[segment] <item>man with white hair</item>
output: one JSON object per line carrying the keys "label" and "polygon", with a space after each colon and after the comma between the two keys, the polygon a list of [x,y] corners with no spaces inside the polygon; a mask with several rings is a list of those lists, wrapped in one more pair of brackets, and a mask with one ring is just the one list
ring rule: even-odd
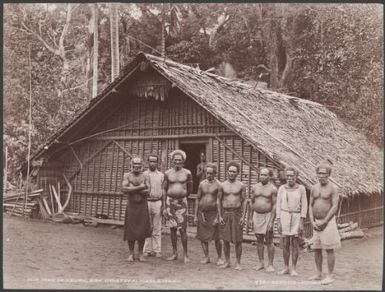
{"label": "man with white hair", "polygon": [[163,214],[166,220],[166,226],[170,227],[171,239],[173,250],[173,255],[166,260],[175,260],[178,258],[177,249],[177,231],[179,228],[184,254],[184,263],[188,263],[190,261],[187,253],[187,223],[188,215],[187,198],[192,190],[192,173],[187,169],[183,168],[183,165],[186,159],[186,155],[184,151],[180,150],[175,150],[170,155],[171,160],[173,167],[166,171],[164,177],[164,204],[165,208]]}

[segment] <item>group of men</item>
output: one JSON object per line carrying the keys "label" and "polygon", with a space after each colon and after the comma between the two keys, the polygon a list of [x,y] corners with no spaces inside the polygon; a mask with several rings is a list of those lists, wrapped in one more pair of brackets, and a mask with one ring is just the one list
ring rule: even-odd
{"label": "group of men", "polygon": [[[201,263],[206,264],[210,262],[209,251],[209,242],[214,240],[217,253],[217,265],[221,268],[230,268],[230,243],[234,243],[236,260],[235,269],[241,270],[243,228],[246,222],[246,207],[249,202],[253,214],[250,219],[257,241],[257,252],[259,261],[255,269],[275,272],[273,264],[274,258],[273,229],[276,218],[278,231],[281,235],[281,245],[283,250],[284,268],[278,274],[298,275],[296,268],[299,253],[300,239],[304,229],[304,221],[309,210],[309,217],[313,227],[312,247],[315,251],[315,258],[317,273],[311,280],[321,280],[321,284],[329,284],[333,282],[334,256],[334,249],[340,246],[340,239],[337,228],[335,215],[337,211],[339,198],[335,185],[328,180],[332,170],[328,164],[321,164],[315,169],[319,182],[313,186],[310,193],[309,208],[306,193],[305,187],[297,182],[298,172],[294,167],[287,167],[285,171],[286,183],[277,188],[272,181],[272,171],[267,168],[260,169],[259,182],[252,187],[249,199],[246,195],[246,187],[237,177],[240,172],[240,165],[232,160],[226,165],[227,179],[221,183],[216,177],[217,169],[216,164],[204,161],[201,156],[201,162],[198,166],[199,185],[194,220],[197,225],[197,238],[201,241],[204,257]],[[187,224],[188,214],[187,199],[192,190],[192,173],[183,167],[186,157],[185,151],[175,150],[169,155],[173,166],[163,174],[158,169],[158,155],[148,156],[148,170],[142,172],[143,163],[141,158],[132,158],[132,171],[123,175],[122,192],[129,195],[125,217],[124,240],[128,240],[129,252],[128,261],[134,261],[134,242],[138,241],[139,253],[139,261],[146,261],[144,255],[161,257],[161,235],[162,215],[170,230],[173,253],[167,260],[174,260],[178,259],[177,246],[177,231],[179,230],[183,249],[184,263],[190,262],[187,251]],[[322,249],[326,249],[328,266],[326,277],[322,280]],[[265,243],[267,247],[268,261],[266,266],[264,259],[264,247]],[[291,257],[291,270],[289,266],[290,253]],[[222,246],[225,254],[222,258]]]}

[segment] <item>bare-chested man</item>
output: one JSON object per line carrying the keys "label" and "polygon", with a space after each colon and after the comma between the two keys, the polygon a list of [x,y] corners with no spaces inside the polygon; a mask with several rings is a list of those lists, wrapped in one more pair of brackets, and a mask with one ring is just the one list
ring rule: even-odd
{"label": "bare-chested man", "polygon": [[224,263],[221,257],[222,253],[222,245],[219,236],[218,217],[217,200],[217,196],[220,185],[220,182],[215,178],[217,170],[216,164],[208,163],[205,167],[206,178],[199,184],[197,196],[197,207],[195,213],[194,221],[197,226],[197,237],[201,242],[202,248],[205,256],[201,263],[206,264],[210,262],[209,253],[209,242],[214,239],[217,253],[218,256],[217,265],[221,265]]}
{"label": "bare-chested man", "polygon": [[230,267],[230,242],[235,243],[236,259],[236,263],[235,270],[241,270],[240,261],[242,252],[243,226],[245,221],[246,209],[246,204],[245,185],[240,181],[236,180],[237,177],[240,171],[240,165],[236,162],[232,161],[228,163],[227,168],[228,179],[222,183],[218,193],[218,216],[220,224],[220,236],[224,243],[225,263],[219,267],[226,268]]}
{"label": "bare-chested man", "polygon": [[268,265],[266,268],[266,272],[274,272],[275,270],[273,266],[274,253],[273,236],[273,229],[276,212],[276,203],[277,189],[270,181],[272,173],[268,168],[262,168],[259,175],[260,181],[252,188],[251,201],[251,209],[253,212],[253,219],[252,217],[254,231],[257,239],[257,251],[259,260],[259,264],[255,268],[257,271],[265,268],[264,261],[264,241],[266,242],[268,254]]}
{"label": "bare-chested man", "polygon": [[312,248],[315,250],[315,261],[317,270],[317,274],[309,279],[314,280],[322,280],[322,249],[325,249],[327,254],[328,271],[326,277],[321,282],[321,284],[331,284],[334,280],[333,273],[335,261],[334,249],[341,247],[340,238],[335,217],[338,207],[339,197],[336,186],[328,180],[331,173],[331,167],[326,164],[321,164],[316,169],[316,171],[319,182],[312,187],[309,205],[309,215],[313,228],[313,236],[312,240],[313,244]]}
{"label": "bare-chested man", "polygon": [[186,158],[185,152],[181,150],[176,150],[169,154],[174,167],[165,172],[164,183],[164,207],[165,205],[164,214],[166,221],[166,226],[170,227],[172,247],[173,247],[173,255],[166,260],[175,260],[178,258],[177,251],[177,229],[179,229],[184,253],[184,263],[188,263],[190,261],[187,253],[187,218],[188,214],[187,199],[192,190],[192,176],[191,172],[183,167],[183,164]]}
{"label": "bare-chested man", "polygon": [[307,213],[307,200],[305,187],[297,183],[298,171],[293,167],[287,167],[285,170],[286,180],[287,180],[286,184],[280,186],[278,190],[276,210],[276,216],[278,220],[278,231],[282,234],[283,240],[283,247],[284,269],[278,273],[281,274],[289,274],[290,247],[291,247],[292,261],[292,268],[290,272],[290,276],[297,276],[296,267],[299,254],[299,236],[303,233],[304,223]]}
{"label": "bare-chested man", "polygon": [[124,232],[124,240],[128,240],[129,252],[129,256],[127,260],[131,262],[134,261],[134,249],[135,241],[138,241],[139,255],[139,261],[145,261],[143,254],[143,249],[146,237],[151,236],[151,224],[150,224],[148,207],[146,198],[148,195],[148,185],[142,172],[142,159],[138,157],[134,157],[132,160],[132,172],[126,173],[123,175],[122,190],[123,194],[128,194],[128,201],[125,215]]}

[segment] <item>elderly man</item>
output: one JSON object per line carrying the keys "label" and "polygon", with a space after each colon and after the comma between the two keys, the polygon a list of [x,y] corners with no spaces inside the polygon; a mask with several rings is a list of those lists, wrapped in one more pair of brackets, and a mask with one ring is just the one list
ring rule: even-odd
{"label": "elderly man", "polygon": [[123,193],[128,195],[128,200],[125,214],[124,231],[124,240],[128,240],[129,252],[129,256],[127,260],[130,262],[134,261],[134,251],[135,241],[138,241],[139,255],[139,261],[145,261],[143,254],[143,249],[145,241],[145,238],[151,236],[151,227],[149,219],[149,212],[146,198],[148,194],[148,187],[145,181],[145,177],[142,172],[142,159],[138,157],[134,157],[132,160],[132,171],[123,175],[122,190]]}
{"label": "elderly man", "polygon": [[197,207],[195,213],[194,221],[197,225],[197,237],[201,242],[202,248],[205,256],[201,263],[206,264],[210,263],[209,252],[209,242],[214,239],[215,245],[218,257],[217,265],[221,265],[224,263],[221,257],[222,253],[222,245],[219,236],[217,205],[217,197],[220,186],[220,182],[215,178],[217,170],[216,164],[208,163],[205,167],[206,179],[201,182],[198,188],[197,199]]}
{"label": "elderly man", "polygon": [[188,263],[190,261],[187,253],[187,219],[188,214],[187,199],[192,190],[192,176],[191,172],[183,167],[183,164],[186,158],[185,152],[181,150],[175,150],[169,155],[173,164],[173,167],[165,172],[164,183],[163,185],[165,194],[164,199],[164,204],[165,208],[163,212],[166,220],[166,226],[170,227],[172,247],[173,247],[173,255],[166,260],[175,260],[178,258],[177,251],[177,229],[179,229],[184,253],[184,263]]}
{"label": "elderly man", "polygon": [[162,206],[163,190],[162,186],[164,181],[164,174],[158,170],[158,156],[155,154],[148,155],[149,168],[144,172],[149,189],[149,196],[147,197],[148,207],[150,215],[150,219],[152,227],[152,236],[146,239],[144,247],[144,251],[148,256],[152,256],[161,257],[161,226],[162,222],[161,218],[162,214]]}
{"label": "elderly man", "polygon": [[240,181],[236,180],[237,177],[240,171],[240,165],[234,161],[230,161],[227,166],[227,180],[222,183],[218,193],[218,216],[220,224],[220,236],[224,243],[225,263],[219,267],[222,268],[226,268],[230,267],[230,242],[235,243],[236,259],[236,263],[235,270],[241,270],[240,261],[242,252],[243,230],[243,226],[245,221],[246,209],[246,204],[245,185]]}
{"label": "elderly man", "polygon": [[296,268],[299,252],[299,235],[301,235],[304,227],[304,223],[307,213],[307,204],[306,191],[304,186],[297,183],[298,171],[293,167],[286,167],[285,172],[287,182],[278,189],[276,212],[276,216],[278,220],[278,231],[283,235],[283,247],[284,269],[278,274],[289,274],[289,268],[290,248],[291,246],[292,260],[292,269],[290,273],[291,276],[297,276]]}
{"label": "elderly man", "polygon": [[328,180],[331,173],[331,167],[326,164],[322,164],[316,167],[316,172],[319,182],[312,187],[310,195],[309,210],[309,214],[310,220],[313,226],[313,230],[312,247],[315,251],[315,259],[317,274],[309,279],[314,280],[322,280],[322,249],[326,249],[327,257],[328,269],[326,277],[320,283],[326,285],[334,282],[333,272],[335,263],[334,249],[341,246],[339,233],[337,227],[335,214],[336,214],[338,207],[339,197],[336,186]]}
{"label": "elderly man", "polygon": [[274,256],[273,233],[273,229],[276,212],[276,204],[277,188],[270,182],[272,173],[268,168],[262,168],[259,175],[260,181],[252,188],[251,201],[251,209],[253,213],[253,217],[252,217],[254,232],[257,239],[257,250],[259,261],[259,263],[255,269],[258,271],[265,268],[264,261],[264,242],[266,242],[268,255],[268,265],[266,268],[266,272],[274,272],[273,262]]}

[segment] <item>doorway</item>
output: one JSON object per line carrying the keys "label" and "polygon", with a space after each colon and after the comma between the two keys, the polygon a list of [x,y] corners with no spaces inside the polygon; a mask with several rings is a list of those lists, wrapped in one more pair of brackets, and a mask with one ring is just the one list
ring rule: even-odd
{"label": "doorway", "polygon": [[180,149],[184,151],[185,152],[187,157],[185,162],[184,167],[185,168],[190,170],[192,174],[193,184],[193,189],[192,193],[196,195],[198,188],[198,180],[196,172],[197,170],[197,166],[200,162],[200,153],[202,152],[206,154],[206,143],[198,142],[200,143],[194,142],[187,142],[181,141],[180,144]]}

